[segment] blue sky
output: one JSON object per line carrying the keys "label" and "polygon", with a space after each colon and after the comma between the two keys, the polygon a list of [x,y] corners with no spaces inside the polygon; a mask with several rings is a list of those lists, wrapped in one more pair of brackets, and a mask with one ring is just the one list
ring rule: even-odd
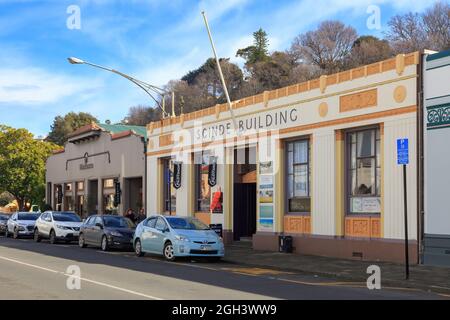
{"label": "blue sky", "polygon": [[[73,56],[117,69],[150,83],[161,86],[195,68],[211,56],[211,49],[200,12],[206,10],[219,55],[228,58],[242,66],[242,60],[235,57],[236,50],[252,43],[252,32],[261,27],[269,33],[270,51],[287,49],[295,35],[315,28],[322,20],[338,19],[356,28],[360,34],[382,35],[391,16],[411,11],[421,12],[432,4],[434,0],[336,0],[332,1],[318,0],[233,0],[211,1],[153,0],[49,0],[45,1],[23,0],[0,0],[0,123],[16,127],[25,127],[36,135],[46,135],[55,116],[72,111],[90,112],[102,121],[118,122],[125,116],[130,106],[151,103],[145,93],[128,81],[113,74],[82,65],[70,65],[65,58]],[[367,10],[370,5],[378,5],[381,10],[381,30],[369,30],[365,24],[369,16]],[[69,30],[65,24],[69,16],[67,9],[72,4],[80,7],[81,29]]]}

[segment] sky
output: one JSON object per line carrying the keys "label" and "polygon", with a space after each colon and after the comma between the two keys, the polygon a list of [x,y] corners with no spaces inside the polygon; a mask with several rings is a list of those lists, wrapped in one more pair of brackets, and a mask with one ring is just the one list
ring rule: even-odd
{"label": "sky", "polygon": [[[26,128],[37,136],[47,136],[55,116],[65,114],[70,111],[91,113],[101,121],[118,122],[125,117],[130,106],[140,105],[152,105],[152,101],[143,91],[127,80],[114,74],[84,65],[72,65],[67,62],[67,57],[73,56],[121,71],[153,85],[164,86],[169,80],[178,79],[213,55],[201,13],[202,9],[206,12],[218,53],[222,57],[226,57],[243,67],[243,59],[235,57],[236,50],[252,44],[252,33],[261,27],[269,34],[269,51],[288,49],[292,41],[297,35],[313,29],[322,21],[332,19],[339,20],[354,27],[360,35],[373,35],[382,37],[387,28],[387,23],[392,16],[409,12],[424,12],[435,0],[291,0],[203,0],[199,1],[165,0],[0,0],[0,124]],[[375,7],[380,9],[380,29],[366,23],[372,21]]]}

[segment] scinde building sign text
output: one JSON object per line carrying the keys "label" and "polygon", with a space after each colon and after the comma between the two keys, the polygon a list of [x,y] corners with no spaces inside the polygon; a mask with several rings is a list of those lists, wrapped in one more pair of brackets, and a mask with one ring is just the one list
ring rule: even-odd
{"label": "scinde building sign text", "polygon": [[[240,135],[245,135],[262,131],[267,131],[277,129],[295,124],[299,119],[298,111],[297,107],[292,107],[284,110],[273,110],[268,112],[242,117],[236,118],[236,124]],[[222,122],[214,124],[210,124],[205,126],[200,125],[194,127],[194,138],[196,143],[201,142],[208,142],[236,136],[235,130],[232,119]]]}

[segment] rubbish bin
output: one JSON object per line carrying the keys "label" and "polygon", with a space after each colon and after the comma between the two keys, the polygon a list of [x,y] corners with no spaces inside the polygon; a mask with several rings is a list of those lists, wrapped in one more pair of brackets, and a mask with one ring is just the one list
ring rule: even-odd
{"label": "rubbish bin", "polygon": [[279,252],[288,253],[292,253],[293,249],[293,240],[292,236],[288,236],[280,235],[279,238]]}

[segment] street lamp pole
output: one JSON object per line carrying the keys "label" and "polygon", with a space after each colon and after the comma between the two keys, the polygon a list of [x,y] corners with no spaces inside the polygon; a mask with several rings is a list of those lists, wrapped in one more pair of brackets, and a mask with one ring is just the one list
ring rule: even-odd
{"label": "street lamp pole", "polygon": [[[175,116],[174,107],[174,92],[169,92],[163,89],[153,85],[147,83],[132,77],[119,71],[103,66],[93,63],[74,57],[69,57],[68,59],[69,63],[74,64],[84,64],[107,71],[114,73],[123,77],[132,82],[146,92],[156,103],[158,107],[162,110],[163,118],[172,116],[173,117]],[[165,107],[165,96],[171,93],[172,103],[172,114],[166,112]],[[158,95],[162,96],[163,105],[155,98],[154,94],[158,94]]]}

